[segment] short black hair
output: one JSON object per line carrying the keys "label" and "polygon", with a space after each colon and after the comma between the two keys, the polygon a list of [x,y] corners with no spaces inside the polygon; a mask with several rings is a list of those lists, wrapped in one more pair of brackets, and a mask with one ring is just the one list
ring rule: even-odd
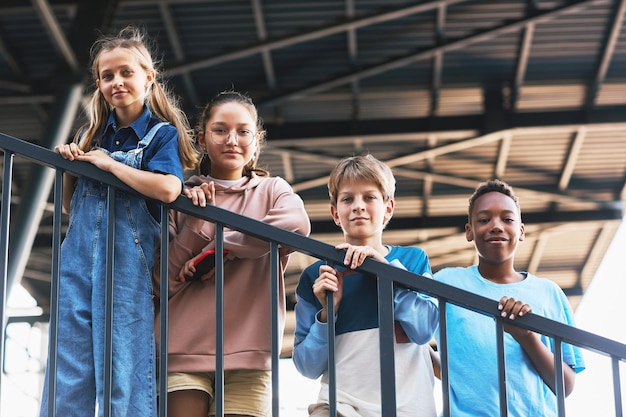
{"label": "short black hair", "polygon": [[479,184],[469,199],[468,218],[468,222],[471,222],[471,216],[477,199],[483,195],[490,192],[498,192],[511,198],[515,203],[520,214],[520,221],[521,219],[521,210],[518,198],[515,194],[512,187],[504,181],[497,179],[493,179]]}

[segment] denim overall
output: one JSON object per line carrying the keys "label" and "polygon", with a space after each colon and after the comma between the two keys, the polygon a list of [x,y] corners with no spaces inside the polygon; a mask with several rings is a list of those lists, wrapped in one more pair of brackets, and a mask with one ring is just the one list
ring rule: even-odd
{"label": "denim overall", "polygon": [[[107,210],[107,185],[80,177],[72,197],[69,224],[61,249],[56,394],[56,415],[60,417],[94,417],[97,399],[99,416],[103,416],[104,382]],[[150,213],[143,198],[117,189],[115,200],[115,231],[113,300],[113,346],[111,408],[113,417],[154,417],[156,413],[155,346],[153,329],[154,311],[152,293],[152,271],[160,233],[160,225]],[[165,123],[159,123],[149,131],[134,150],[109,152],[101,149],[116,160],[140,170],[144,148],[148,146],[157,130]],[[40,416],[48,416],[48,379],[46,374]]]}

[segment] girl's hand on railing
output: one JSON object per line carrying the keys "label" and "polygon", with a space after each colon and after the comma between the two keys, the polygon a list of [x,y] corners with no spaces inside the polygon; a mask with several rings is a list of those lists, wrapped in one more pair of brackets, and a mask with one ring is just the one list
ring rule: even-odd
{"label": "girl's hand on railing", "polygon": [[[215,205],[215,185],[213,181],[192,187],[184,187],[183,194],[191,200],[193,205],[206,208],[207,204]],[[199,231],[205,222],[203,219],[190,215],[186,216],[185,223],[186,226],[194,230]]]}
{"label": "girl's hand on railing", "polygon": [[54,151],[60,154],[64,158],[70,160],[75,160],[77,156],[83,155],[84,153],[78,146],[77,144],[73,142],[69,144],[59,145],[55,146]]}
{"label": "girl's hand on railing", "polygon": [[189,198],[195,206],[204,207],[208,204],[215,205],[215,185],[213,181],[192,187],[185,187],[183,190],[183,194]]}
{"label": "girl's hand on railing", "polygon": [[101,150],[95,149],[83,154],[76,155],[75,159],[90,163],[102,170],[108,172],[112,172],[112,165],[120,163]]}

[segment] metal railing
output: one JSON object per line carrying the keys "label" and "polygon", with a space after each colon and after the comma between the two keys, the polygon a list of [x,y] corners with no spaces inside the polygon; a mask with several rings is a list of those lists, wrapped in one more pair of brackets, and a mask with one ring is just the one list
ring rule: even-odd
{"label": "metal railing", "polygon": [[[393,319],[393,284],[396,282],[437,298],[442,312],[447,304],[452,304],[478,312],[494,318],[498,338],[501,416],[507,416],[504,377],[505,365],[504,361],[503,326],[508,323],[548,336],[555,341],[555,383],[559,417],[565,415],[561,344],[568,343],[607,356],[612,364],[615,416],[623,417],[622,390],[620,385],[619,364],[626,362],[626,345],[604,337],[532,314],[517,319],[513,322],[501,317],[495,301],[368,258],[359,269],[378,277],[378,296],[379,308],[382,416],[391,417],[396,415]],[[181,196],[171,204],[162,206],[161,249],[160,274],[166,278],[168,269],[168,238],[167,211],[172,208],[216,223],[217,264],[215,277],[217,330],[216,389],[215,393],[217,416],[223,416],[223,275],[223,228],[227,227],[269,242],[270,246],[271,285],[267,295],[271,299],[272,375],[272,416],[279,417],[279,375],[280,333],[278,314],[278,289],[279,247],[284,246],[332,264],[342,264],[343,252],[326,243],[269,225],[214,206],[202,208],[196,207],[186,198]],[[0,319],[2,323],[0,339],[4,340],[6,316],[7,273],[12,173],[14,154],[40,165],[48,166],[56,171],[54,190],[54,210],[51,270],[51,297],[49,355],[51,370],[55,367],[56,348],[59,265],[59,249],[62,238],[61,225],[62,174],[66,172],[95,179],[109,186],[109,200],[114,200],[115,190],[134,191],[112,175],[101,171],[91,164],[67,161],[51,150],[0,133],[0,148],[4,153],[4,158],[0,220],[0,264],[3,280],[0,290]],[[106,310],[107,327],[105,369],[105,416],[110,416],[112,344],[111,329],[113,310],[110,300]],[[443,414],[449,416],[449,386],[446,347],[446,314],[440,314]],[[334,327],[329,325],[329,362],[330,416],[336,416],[336,388],[334,356]],[[161,347],[167,346],[167,280],[162,278],[160,308]],[[159,360],[159,375],[167,375],[167,349],[163,348]],[[107,263],[112,263],[114,241],[112,230],[108,234]],[[107,299],[112,300],[112,270],[108,267]],[[166,395],[159,402],[159,417],[165,417],[167,408]],[[54,398],[55,372],[50,372],[50,398]],[[166,378],[159,380],[159,392],[166,392]],[[4,358],[4,346],[0,346],[0,357]]]}

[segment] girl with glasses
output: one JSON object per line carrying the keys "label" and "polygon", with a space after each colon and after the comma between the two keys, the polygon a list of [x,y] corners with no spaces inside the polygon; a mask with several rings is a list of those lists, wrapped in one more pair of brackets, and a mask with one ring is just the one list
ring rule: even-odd
{"label": "girl with glasses", "polygon": [[[203,110],[197,126],[199,147],[205,152],[200,164],[200,175],[193,176],[186,183],[184,194],[201,207],[212,204],[281,228],[306,235],[310,234],[310,222],[301,199],[284,179],[272,176],[256,165],[266,136],[255,106],[249,97],[234,91],[227,91],[217,95]],[[215,414],[216,319],[214,269],[196,279],[191,279],[196,271],[195,261],[207,250],[215,249],[215,224],[183,213],[170,212],[169,280],[168,410],[169,417],[204,417]],[[265,417],[271,415],[271,324],[269,243],[225,227],[224,232],[224,248],[229,251],[224,256],[224,412],[227,416],[244,416]],[[285,307],[283,274],[291,251],[287,248],[280,248],[279,277],[280,298],[279,303],[280,335],[284,329]],[[159,271],[156,267],[154,289],[159,290]],[[159,332],[159,319],[157,315],[155,329]]]}

